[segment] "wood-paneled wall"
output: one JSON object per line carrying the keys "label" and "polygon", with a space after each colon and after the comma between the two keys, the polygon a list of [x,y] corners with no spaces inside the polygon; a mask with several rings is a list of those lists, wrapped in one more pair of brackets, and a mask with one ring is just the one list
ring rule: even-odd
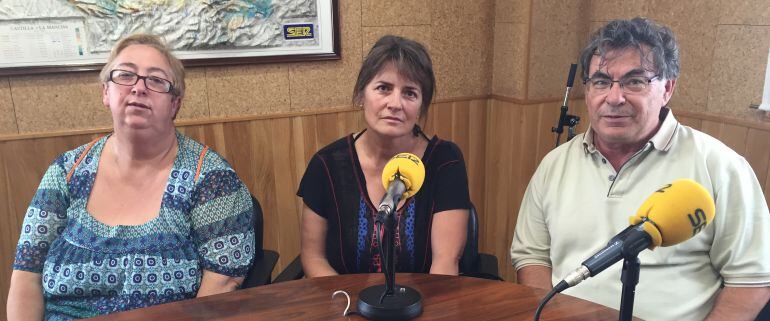
{"label": "wood-paneled wall", "polygon": [[[556,125],[559,115],[561,102],[547,102],[536,104],[523,104],[492,98],[488,112],[487,147],[485,161],[485,175],[486,181],[485,208],[486,212],[482,221],[480,246],[483,251],[495,254],[498,259],[501,276],[507,280],[515,281],[515,272],[510,263],[510,247],[522,197],[530,179],[541,159],[555,146],[556,136],[550,129]],[[588,121],[581,101],[572,101],[569,112],[579,116],[583,119],[577,128],[577,134],[583,131]],[[560,139],[561,144],[566,141],[567,132],[566,127]]]}
{"label": "wood-paneled wall", "polygon": [[[501,98],[486,98],[482,97],[435,103],[425,121],[424,131],[455,142],[463,151],[468,169],[471,197],[480,214],[480,250],[497,255],[501,274],[506,280],[515,281],[515,274],[510,264],[509,251],[521,198],[530,178],[540,161],[554,146],[556,136],[549,130],[556,124],[560,102],[524,103]],[[238,174],[261,203],[265,214],[264,246],[282,254],[274,273],[283,269],[299,252],[299,227],[301,200],[294,195],[309,158],[320,148],[338,138],[361,129],[363,125],[360,110],[342,109],[324,113],[291,115],[253,119],[212,121],[208,123],[183,124],[178,127],[181,132],[209,146],[228,159]],[[0,288],[0,320],[4,319],[12,263],[24,212],[46,168],[57,155],[89,141],[102,132],[48,137],[33,137],[0,141]],[[674,112],[681,122],[715,136],[746,157],[752,166],[766,194],[770,199],[770,126],[684,112]],[[584,118],[577,131],[582,133],[588,121],[582,100],[573,100],[570,111]]]}

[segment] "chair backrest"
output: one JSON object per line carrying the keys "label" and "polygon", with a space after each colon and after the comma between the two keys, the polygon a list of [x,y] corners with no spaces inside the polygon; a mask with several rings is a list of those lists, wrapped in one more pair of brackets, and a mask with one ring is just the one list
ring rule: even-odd
{"label": "chair backrest", "polygon": [[468,222],[466,243],[460,260],[459,269],[461,273],[470,273],[478,271],[479,260],[478,241],[478,216],[475,207],[472,203],[469,210],[469,218]]}
{"label": "chair backrest", "polygon": [[273,251],[265,251],[263,248],[263,214],[259,203],[252,195],[253,213],[253,222],[255,237],[255,242],[254,257],[252,265],[249,269],[243,282],[242,288],[248,288],[268,284],[270,284],[270,277],[273,269],[278,259],[278,253]]}
{"label": "chair backrest", "polygon": [[756,321],[765,321],[770,320],[770,300],[768,300],[768,301],[764,307],[759,313],[755,320]]}
{"label": "chair backrest", "polygon": [[253,215],[254,223],[253,221],[255,236],[255,253],[254,260],[255,262],[260,259],[264,256],[263,246],[264,222],[263,217],[263,213],[260,205],[257,199],[253,196],[251,196],[253,207]]}

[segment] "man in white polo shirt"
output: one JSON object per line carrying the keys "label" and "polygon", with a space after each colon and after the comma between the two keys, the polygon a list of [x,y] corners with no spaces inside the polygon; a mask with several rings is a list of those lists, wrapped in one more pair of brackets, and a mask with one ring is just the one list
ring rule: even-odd
{"label": "man in white polo shirt", "polygon": [[[670,30],[644,18],[611,21],[594,34],[590,43],[582,52],[581,61],[590,126],[587,132],[560,146],[546,156],[531,179],[522,203],[511,248],[511,258],[520,284],[549,289],[588,258],[606,245],[609,239],[628,226],[629,220],[647,197],[665,184],[680,178],[690,178],[704,186],[715,199],[716,213],[713,223],[693,238],[678,245],[640,252],[641,269],[633,315],[648,320],[753,320],[770,297],[770,213],[756,176],[745,159],[714,138],[677,122],[667,104],[674,91],[679,70],[678,46]],[[568,294],[619,309],[622,285],[620,278],[622,264],[618,263],[592,278],[563,292]]]}

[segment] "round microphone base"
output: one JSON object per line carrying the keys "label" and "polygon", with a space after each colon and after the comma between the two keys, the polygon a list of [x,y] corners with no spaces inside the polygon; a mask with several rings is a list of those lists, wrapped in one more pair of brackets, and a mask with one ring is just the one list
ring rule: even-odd
{"label": "round microphone base", "polygon": [[395,290],[393,295],[385,296],[381,303],[380,299],[385,290],[385,284],[366,288],[360,292],[357,307],[359,313],[367,319],[380,321],[403,320],[408,320],[416,317],[420,315],[422,311],[422,299],[420,294],[415,289],[399,285],[395,285]]}

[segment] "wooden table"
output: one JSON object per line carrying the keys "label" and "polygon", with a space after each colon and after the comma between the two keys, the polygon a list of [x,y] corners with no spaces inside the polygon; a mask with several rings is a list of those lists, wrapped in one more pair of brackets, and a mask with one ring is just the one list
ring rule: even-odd
{"label": "wooden table", "polygon": [[[166,304],[94,318],[89,320],[119,321],[126,320],[172,321],[177,320],[366,320],[359,315],[341,317],[347,302],[343,294],[332,300],[332,293],[337,290],[345,290],[351,297],[351,310],[355,310],[358,294],[365,287],[384,283],[383,274],[353,274],[347,275],[299,280],[242,290],[224,294]],[[546,291],[527,287],[508,282],[493,281],[466,277],[442,276],[423,274],[397,274],[396,283],[416,288],[423,297],[423,314],[414,320],[532,320],[535,309]],[[566,295],[557,294],[546,306],[540,320],[617,320],[619,311]]]}

